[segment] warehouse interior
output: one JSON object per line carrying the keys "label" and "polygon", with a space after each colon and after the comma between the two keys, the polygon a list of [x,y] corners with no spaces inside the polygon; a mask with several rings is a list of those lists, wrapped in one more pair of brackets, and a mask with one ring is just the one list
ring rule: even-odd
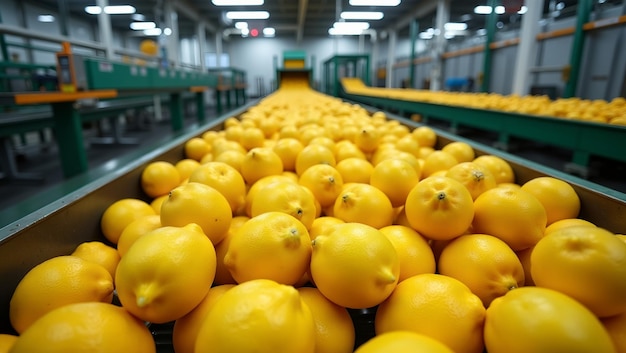
{"label": "warehouse interior", "polygon": [[[221,138],[235,140],[242,159],[255,147],[274,147],[281,133],[308,143],[318,136],[326,145],[357,138],[380,125],[398,134],[364,141],[351,153],[373,161],[380,146],[393,144],[422,128],[434,134],[430,145],[410,144],[411,153],[396,148],[392,153],[408,155],[416,169],[423,168],[427,155],[455,141],[473,148],[472,157],[495,155],[511,168],[503,190],[545,175],[564,181],[579,200],[580,218],[615,235],[626,234],[626,39],[626,0],[2,0],[0,4],[0,271],[5,285],[0,292],[0,335],[18,332],[9,314],[13,291],[29,269],[49,258],[71,253],[83,241],[97,241],[118,246],[104,231],[103,214],[119,199],[136,199],[156,215],[177,186],[184,186],[189,179],[174,177],[176,186],[153,196],[144,184],[143,171],[158,161],[172,166],[184,158],[208,164],[214,157],[209,150],[223,146],[209,144]],[[375,307],[347,307],[357,334],[354,349],[374,336]],[[174,353],[173,320],[142,320],[155,342],[156,352]],[[436,247],[474,230],[474,195],[465,194],[472,212],[463,231],[446,238],[424,237],[424,244],[435,257]],[[406,203],[390,207],[389,224],[409,223]],[[317,217],[334,215],[334,199],[323,207],[310,191],[311,205]],[[233,217],[251,213],[250,199],[235,208],[226,200]],[[372,125],[344,122],[364,112]],[[258,179],[244,180],[240,163],[242,191],[247,194]],[[243,127],[259,131],[243,148]],[[510,250],[513,255],[530,254],[530,245]],[[298,122],[282,131],[276,123],[291,119]],[[310,272],[303,271],[298,278],[314,286]],[[548,224],[546,210],[540,232],[542,237]],[[369,214],[373,219],[384,213],[377,208]],[[446,176],[446,167],[431,173]],[[124,306],[116,291],[113,302]],[[204,206],[193,204],[190,214]]]}
{"label": "warehouse interior", "polygon": [[[373,87],[430,89],[447,91],[488,92],[504,95],[544,94],[553,99],[565,96],[607,101],[623,96],[626,89],[626,66],[623,60],[626,50],[623,21],[626,5],[621,1],[541,1],[535,12],[539,26],[534,26],[535,35],[541,38],[525,57],[520,56],[522,19],[527,10],[522,1],[420,1],[404,0],[393,6],[357,6],[346,0],[267,1],[261,5],[217,5],[204,1],[169,2],[165,1],[136,1],[130,14],[89,14],[83,2],[47,0],[35,2],[6,0],[0,6],[3,53],[6,67],[4,83],[7,91],[35,90],[32,80],[11,79],[10,62],[34,66],[29,72],[25,66],[22,75],[36,75],[39,83],[55,89],[56,53],[63,38],[75,41],[73,49],[76,54],[126,63],[131,62],[182,68],[186,70],[223,70],[221,80],[236,79],[243,90],[240,102],[231,102],[230,108],[243,104],[244,98],[259,99],[276,90],[276,71],[284,53],[300,50],[311,72],[311,87],[328,93],[334,78],[328,76],[330,58],[339,55],[369,55],[366,83]],[[9,136],[3,147],[17,170],[39,174],[35,181],[11,180],[5,176],[0,187],[7,207],[65,179],[56,162],[52,131],[48,128]],[[85,123],[86,148],[98,157],[90,157],[94,165],[132,149],[134,145],[92,143],[104,134],[162,134],[169,106],[155,102],[152,106],[130,108],[117,117]],[[623,191],[622,179],[623,163],[592,156],[593,172],[586,176],[593,181]],[[546,152],[546,145],[520,140],[526,148],[515,151],[560,169],[569,158],[569,150]],[[383,18],[366,22],[369,28],[356,35],[330,35],[334,23],[364,22],[342,18],[342,14],[366,11]],[[227,103],[217,90],[203,92],[208,117],[224,114]],[[588,31],[587,39],[575,49],[572,29],[580,15],[586,23],[596,23],[598,29]],[[227,19],[226,12],[242,10],[266,11],[270,18],[241,21]],[[461,132],[492,145],[497,137],[466,126]],[[447,23],[460,24],[462,29],[447,30],[444,41],[438,41],[434,29]],[[144,56],[140,47],[145,40],[158,44],[159,52],[152,56]],[[340,67],[337,76],[356,75],[356,68]],[[153,31],[130,29],[138,23],[154,27]],[[577,65],[575,80],[566,80],[572,71],[572,63]],[[195,107],[187,99],[186,115],[193,114]],[[485,51],[487,40],[497,46],[497,50]],[[446,123],[432,118],[432,123],[447,129]],[[515,62],[525,58],[534,61],[523,66]],[[111,0],[100,6],[127,4]],[[7,118],[14,118],[16,113],[7,110]],[[494,17],[487,14],[495,3]],[[493,28],[486,34],[491,19]]]}

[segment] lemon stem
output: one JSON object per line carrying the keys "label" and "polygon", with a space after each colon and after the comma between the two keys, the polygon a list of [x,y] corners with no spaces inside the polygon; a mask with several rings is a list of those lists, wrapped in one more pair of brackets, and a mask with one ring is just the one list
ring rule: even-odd
{"label": "lemon stem", "polygon": [[439,200],[443,200],[447,197],[446,196],[445,192],[441,191],[443,192],[439,192],[437,195],[437,199]]}

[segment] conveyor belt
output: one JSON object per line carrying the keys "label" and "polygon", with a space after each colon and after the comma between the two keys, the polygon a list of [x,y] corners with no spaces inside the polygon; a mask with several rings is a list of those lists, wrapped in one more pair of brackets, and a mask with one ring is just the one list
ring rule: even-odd
{"label": "conveyor belt", "polygon": [[412,90],[399,90],[367,87],[358,79],[342,79],[340,94],[343,98],[401,114],[420,114],[423,122],[428,122],[431,118],[448,122],[453,132],[464,126],[497,133],[498,137],[497,147],[504,150],[508,149],[510,138],[515,137],[567,149],[573,153],[572,160],[563,167],[565,171],[585,177],[589,175],[589,163],[591,156],[598,156],[626,163],[626,126],[544,116],[522,114],[489,109],[471,108],[461,106],[412,100]]}
{"label": "conveyor belt", "polygon": [[[239,109],[201,126],[196,130],[183,134],[159,147],[137,152],[130,161],[113,172],[95,180],[40,209],[28,212],[14,222],[0,229],[0,275],[3,279],[3,286],[0,292],[0,332],[12,331],[8,318],[9,302],[14,289],[19,281],[28,270],[37,264],[52,257],[70,253],[79,243],[90,240],[104,240],[99,227],[101,214],[106,207],[119,199],[128,197],[145,198],[137,182],[145,166],[152,161],[161,160],[175,162],[184,157],[184,143],[193,137],[199,136],[207,130],[223,130],[223,122],[232,116],[239,116],[259,101],[255,101]],[[435,129],[438,134],[437,149],[454,140],[466,142],[473,146],[478,154],[495,154],[507,160],[514,169],[518,183],[543,175],[552,175],[566,180],[574,186],[582,201],[581,217],[614,232],[626,233],[626,225],[621,217],[626,209],[626,195],[533,163],[481,144]],[[152,329],[160,352],[171,352],[171,330],[168,325],[155,325]],[[309,89],[307,83],[288,75],[281,83],[281,89]],[[351,312],[358,328],[362,325],[371,329],[372,312],[360,312]],[[419,126],[416,122],[388,113],[389,118],[397,120],[411,128]],[[360,330],[357,334],[357,343],[374,334]],[[69,187],[61,184],[59,190]],[[4,210],[0,214],[0,218],[8,211]],[[20,210],[7,210],[17,214]]]}

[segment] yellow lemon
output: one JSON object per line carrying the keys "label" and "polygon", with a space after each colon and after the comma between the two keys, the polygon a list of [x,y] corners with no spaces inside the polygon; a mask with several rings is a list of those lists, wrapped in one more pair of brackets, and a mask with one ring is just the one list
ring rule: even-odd
{"label": "yellow lemon", "polygon": [[116,268],[120,260],[120,255],[116,249],[99,241],[91,241],[87,242],[84,242],[78,245],[71,255],[79,257],[83,259],[103,266],[109,273],[114,281]]}
{"label": "yellow lemon", "polygon": [[351,157],[340,160],[335,167],[339,172],[342,176],[344,183],[359,183],[368,184],[374,169],[374,166],[367,160],[364,158]]}
{"label": "yellow lemon", "polygon": [[434,176],[422,180],[412,189],[407,197],[404,211],[411,227],[427,238],[437,240],[448,240],[463,234],[471,225],[474,214],[474,207],[472,197],[466,187],[454,179],[443,176]]}
{"label": "yellow lemon", "polygon": [[438,274],[421,274],[409,278],[399,283],[393,293],[383,302],[378,307],[375,319],[375,330],[378,335],[393,331],[404,330],[411,331],[431,337],[441,342],[457,353],[483,353],[483,328],[485,316],[485,310],[479,298],[475,295],[461,282],[453,278]]}
{"label": "yellow lemon", "polygon": [[193,182],[180,186],[172,190],[167,200],[163,202],[160,216],[162,225],[167,226],[182,227],[188,224],[193,223],[199,225],[206,236],[210,239],[213,244],[218,244],[226,235],[232,220],[232,212],[231,207],[227,199],[216,189],[201,183]]}
{"label": "yellow lemon", "polygon": [[216,256],[216,273],[214,281],[214,284],[218,285],[225,284],[235,284],[237,283],[224,263],[224,259],[230,245],[230,241],[238,229],[251,218],[247,216],[235,216],[232,221],[226,236],[220,243],[215,246]]}
{"label": "yellow lemon", "polygon": [[298,220],[308,229],[311,227],[313,221],[316,217],[317,212],[314,195],[305,187],[290,181],[288,182],[282,182],[272,183],[264,187],[257,190],[251,203],[251,216],[253,217],[268,212],[275,211],[285,213],[292,216]]}
{"label": "yellow lemon", "polygon": [[235,213],[245,206],[246,185],[244,180],[240,173],[233,167],[223,162],[208,162],[196,168],[189,177],[189,182],[197,182],[211,187],[217,190],[225,197],[229,204],[233,213]]}
{"label": "yellow lemon", "polygon": [[224,285],[218,285],[211,288],[203,300],[189,313],[175,321],[172,332],[172,344],[176,353],[194,353],[195,343],[201,326],[209,312],[217,300],[228,290],[234,287],[234,284],[226,284]]}
{"label": "yellow lemon", "polygon": [[181,183],[182,179],[178,170],[173,164],[165,161],[156,161],[148,164],[143,170],[141,176],[141,185],[142,189],[149,197],[154,198],[167,194]]}
{"label": "yellow lemon", "polygon": [[358,348],[354,353],[385,353],[389,352],[398,353],[413,353],[417,352],[430,353],[453,353],[455,352],[439,341],[428,336],[410,331],[399,330],[384,333],[376,336],[370,339]]}
{"label": "yellow lemon", "polygon": [[352,353],[354,348],[355,340],[355,329],[349,313],[347,309],[336,304],[327,299],[317,288],[307,287],[303,287],[297,289],[303,301],[311,310],[316,329],[315,340],[315,352],[324,353]]}
{"label": "yellow lemon", "polygon": [[333,206],[333,213],[334,217],[344,220],[346,222],[357,222],[369,225],[375,228],[381,228],[392,224],[394,216],[394,211],[390,200],[381,190],[368,184],[354,183],[345,184],[343,189],[337,198]]}
{"label": "yellow lemon", "polygon": [[485,330],[484,337],[487,351],[491,353],[525,353],[529,352],[544,353],[562,352],[581,353],[586,352],[611,353],[615,351],[609,335],[600,322],[590,311],[577,301],[566,295],[551,289],[536,287],[523,287],[508,292],[505,296],[495,299],[486,311]]}
{"label": "yellow lemon", "polygon": [[343,179],[340,173],[332,166],[323,164],[318,164],[310,167],[300,175],[298,182],[302,185],[310,190],[322,207],[327,207],[335,202],[337,197],[341,191],[343,186]]}
{"label": "yellow lemon", "polygon": [[229,290],[214,304],[201,326],[195,346],[195,353],[236,353],[247,352],[270,353],[315,353],[315,328],[313,318],[310,310],[302,300],[296,289],[291,286],[282,285],[268,279],[257,279],[240,284]]}
{"label": "yellow lemon", "polygon": [[578,216],[580,209],[580,200],[576,192],[572,186],[565,181],[552,177],[547,176],[534,178],[528,181],[521,186],[522,190],[528,191],[540,201],[546,210],[547,218],[547,226],[559,220],[575,218]]}
{"label": "yellow lemon", "polygon": [[283,164],[279,155],[270,148],[264,147],[257,147],[259,148],[254,148],[249,151],[243,161],[241,167],[241,173],[248,185],[252,185],[261,178],[272,175],[280,175],[284,170]]}
{"label": "yellow lemon", "polygon": [[149,215],[137,219],[128,225],[124,230],[119,238],[117,246],[117,251],[120,256],[124,256],[130,247],[138,238],[151,231],[160,227],[161,227],[161,220],[159,215]]}
{"label": "yellow lemon", "polygon": [[478,296],[487,308],[495,298],[504,295],[508,292],[524,285],[525,276],[523,266],[515,253],[505,242],[493,236],[481,234],[469,234],[458,237],[445,246],[439,258],[438,269],[440,274],[449,276],[457,279],[469,287],[472,292]]}
{"label": "yellow lemon", "polygon": [[175,320],[187,314],[204,298],[212,284],[215,276],[216,258],[214,247],[198,225],[190,224],[183,227],[161,227],[137,239],[119,263],[116,274],[116,290],[121,303],[131,313],[144,321],[162,323]]}
{"label": "yellow lemon", "polygon": [[388,197],[391,202],[393,207],[398,207],[404,205],[407,197],[409,193],[420,180],[420,175],[412,165],[405,161],[400,159],[386,159],[376,165],[370,177],[369,184],[381,190]]}
{"label": "yellow lemon", "polygon": [[75,303],[54,309],[43,316],[21,334],[10,351],[12,353],[29,353],[38,352],[45,353],[68,352],[78,353],[109,352],[156,353],[156,348],[154,340],[149,330],[144,323],[127,312],[124,308],[107,303],[90,302],[88,303]]}
{"label": "yellow lemon", "polygon": [[0,353],[8,353],[11,349],[17,340],[19,336],[8,334],[0,334]]}
{"label": "yellow lemon", "polygon": [[598,317],[608,317],[626,312],[626,279],[626,244],[612,233],[602,228],[583,226],[565,228],[553,232],[543,237],[535,246],[531,256],[531,271],[533,280],[537,286],[553,289],[563,293],[575,299],[587,307]]}
{"label": "yellow lemon", "polygon": [[125,227],[138,218],[148,215],[153,215],[157,213],[153,209],[147,202],[137,199],[131,198],[127,198],[116,201],[107,207],[101,217],[100,225],[103,234],[112,244],[117,244],[119,238]]}
{"label": "yellow lemon", "polygon": [[104,267],[100,265],[75,256],[58,256],[42,262],[34,267],[21,279],[11,297],[9,308],[9,318],[14,329],[21,334],[38,319],[53,309],[72,303],[97,301],[111,303],[113,296],[113,284],[112,277]]}
{"label": "yellow lemon", "polygon": [[414,230],[408,226],[396,225],[390,225],[379,230],[390,240],[398,255],[400,262],[400,270],[398,282],[418,274],[425,273],[435,273],[436,264],[433,252],[427,240]]}
{"label": "yellow lemon", "polygon": [[350,308],[368,308],[377,305],[390,295],[395,287],[399,277],[400,263],[395,249],[393,245],[382,232],[370,226],[359,223],[346,223],[333,226],[328,235],[319,235],[313,242],[313,251],[310,266],[310,273],[314,282],[319,290],[330,300],[339,305]]}
{"label": "yellow lemon", "polygon": [[240,283],[254,279],[270,279],[279,283],[292,285],[302,278],[303,274],[307,271],[311,256],[311,245],[307,229],[298,219],[285,213],[272,211],[253,217],[241,225],[232,236],[224,260],[224,264],[229,270],[235,280]]}

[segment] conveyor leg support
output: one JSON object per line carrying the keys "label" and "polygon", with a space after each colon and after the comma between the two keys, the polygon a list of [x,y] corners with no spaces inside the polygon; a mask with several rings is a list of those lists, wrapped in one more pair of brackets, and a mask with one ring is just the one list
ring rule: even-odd
{"label": "conveyor leg support", "polygon": [[567,163],[564,167],[565,172],[579,176],[586,179],[590,176],[590,171],[588,167],[590,157],[588,152],[580,151],[574,151],[572,161],[571,163]]}
{"label": "conveyor leg support", "polygon": [[216,92],[216,110],[218,114],[222,112],[222,103],[221,92],[222,91],[218,90]]}
{"label": "conveyor leg support", "polygon": [[73,107],[73,102],[52,103],[53,113],[55,121],[55,130],[59,151],[63,173],[65,177],[70,177],[81,173],[87,171],[88,165],[86,153],[83,138],[80,114]]}
{"label": "conveyor leg support", "polygon": [[195,95],[196,104],[197,112],[196,111],[197,117],[199,122],[204,122],[206,117],[205,111],[204,92],[196,92]]}
{"label": "conveyor leg support", "polygon": [[493,144],[493,147],[503,151],[509,151],[510,147],[509,142],[510,142],[510,138],[509,134],[505,133],[500,133],[498,139],[498,141]]}
{"label": "conveyor leg support", "polygon": [[170,97],[170,117],[172,129],[174,131],[180,131],[183,127],[183,106],[182,97],[180,93],[172,93]]}

